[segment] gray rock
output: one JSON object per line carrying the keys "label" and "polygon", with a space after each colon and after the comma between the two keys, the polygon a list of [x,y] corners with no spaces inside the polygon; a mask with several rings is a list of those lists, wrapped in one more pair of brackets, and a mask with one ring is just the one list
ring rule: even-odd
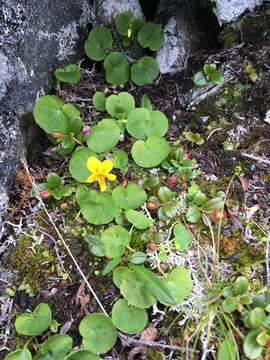
{"label": "gray rock", "polygon": [[140,4],[138,0],[94,0],[93,7],[93,14],[95,23],[99,24],[108,25],[112,23],[117,15],[125,11],[129,11],[133,12],[134,16],[137,18],[144,18],[144,16]]}
{"label": "gray rock", "polygon": [[185,68],[187,58],[193,54],[201,48],[205,42],[204,35],[196,22],[195,15],[197,8],[196,2],[189,0],[176,1],[174,0],[160,0],[157,16],[157,22],[164,24],[165,39],[164,46],[157,52],[156,59],[159,63],[161,74],[169,73],[173,74],[182,70]]}
{"label": "gray rock", "polygon": [[217,17],[220,24],[228,23],[234,21],[237,17],[241,15],[247,10],[252,10],[257,6],[261,5],[263,1],[264,0],[215,0],[215,6],[214,11]]}
{"label": "gray rock", "polygon": [[6,187],[10,185],[20,163],[20,159],[25,153],[24,141],[21,129],[24,125],[25,114],[31,111],[37,98],[41,95],[49,92],[52,87],[52,71],[58,66],[73,61],[79,60],[82,56],[81,45],[84,38],[83,30],[90,21],[91,15],[90,1],[86,0],[53,0],[46,0],[42,1],[34,0],[2,0],[0,6],[0,129],[1,133],[0,144],[0,184]]}

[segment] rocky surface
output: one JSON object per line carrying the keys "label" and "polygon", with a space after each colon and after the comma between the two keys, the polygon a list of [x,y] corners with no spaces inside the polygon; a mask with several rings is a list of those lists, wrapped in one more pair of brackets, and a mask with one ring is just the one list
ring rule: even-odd
{"label": "rocky surface", "polygon": [[247,10],[252,10],[257,6],[261,5],[263,1],[261,0],[217,0],[215,1],[215,5],[214,12],[216,13],[218,20],[220,24],[228,23],[234,21],[237,17],[241,15]]}
{"label": "rocky surface", "polygon": [[1,133],[0,146],[0,184],[6,186],[10,184],[21,158],[25,153],[23,136],[20,128],[23,124],[24,115],[31,111],[36,100],[39,96],[50,91],[52,87],[52,78],[50,74],[55,67],[64,62],[80,59],[81,54],[79,50],[82,30],[90,22],[90,7],[87,0],[49,1],[40,2],[35,0],[26,1],[22,0],[5,0],[1,2],[0,11],[0,126]]}
{"label": "rocky surface", "polygon": [[198,24],[194,15],[198,11],[196,2],[187,0],[179,2],[173,1],[161,0],[158,6],[157,18],[157,22],[161,22],[164,26],[165,36],[165,42],[163,47],[158,52],[156,58],[159,64],[161,73],[169,73],[173,74],[184,69],[187,58],[193,54],[205,44],[205,40],[204,35]]}

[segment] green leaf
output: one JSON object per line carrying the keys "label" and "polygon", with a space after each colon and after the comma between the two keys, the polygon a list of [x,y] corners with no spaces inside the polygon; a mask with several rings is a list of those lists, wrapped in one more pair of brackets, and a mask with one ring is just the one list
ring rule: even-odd
{"label": "green leaf", "polygon": [[235,297],[231,297],[229,296],[224,300],[223,301],[221,305],[222,306],[222,310],[226,313],[232,313],[236,310],[238,309],[238,303]]}
{"label": "green leaf", "polygon": [[147,48],[148,47],[153,51],[157,51],[163,46],[164,40],[164,32],[161,26],[157,24],[149,22],[142,26],[137,35],[137,39],[139,43],[143,48]]}
{"label": "green leaf", "polygon": [[144,94],[142,97],[141,102],[141,107],[151,111],[153,110],[153,107],[149,98],[147,95],[148,94]]}
{"label": "green leaf", "polygon": [[129,304],[142,309],[148,308],[152,306],[156,301],[156,297],[150,291],[146,285],[145,281],[140,278],[137,273],[130,271],[125,271],[121,274],[120,291],[121,293],[128,303]]}
{"label": "green leaf", "polygon": [[121,331],[128,334],[136,334],[140,332],[144,329],[148,322],[148,318],[147,313],[145,309],[140,309],[128,304],[125,299],[119,299],[114,305],[112,311],[112,321],[115,326]]}
{"label": "green leaf", "polygon": [[71,337],[65,334],[58,334],[48,338],[42,345],[41,348],[41,354],[45,355],[48,354],[52,359],[57,360],[62,360],[64,357],[72,348],[73,341]]}
{"label": "green leaf", "polygon": [[213,198],[205,203],[202,207],[206,211],[214,209],[222,209],[224,206],[224,199],[220,198]]}
{"label": "green leaf", "polygon": [[21,350],[16,350],[10,353],[6,356],[4,360],[32,360],[32,356],[28,349],[25,348]]}
{"label": "green leaf", "polygon": [[145,57],[140,58],[137,63],[133,64],[131,67],[131,80],[138,86],[144,86],[152,84],[153,81],[158,77],[159,73],[159,66],[156,60],[152,57],[148,56],[143,56]]}
{"label": "green leaf", "polygon": [[37,336],[49,328],[52,318],[51,310],[49,306],[45,303],[40,303],[34,310],[32,313],[24,313],[18,316],[15,321],[15,328],[18,333],[22,335],[29,336]]}
{"label": "green leaf", "polygon": [[116,268],[113,272],[113,281],[116,287],[117,286],[119,289],[122,281],[122,277],[124,273],[128,273],[129,272],[128,268],[123,266],[120,266]]}
{"label": "green leaf", "polygon": [[256,338],[257,343],[262,346],[266,346],[270,338],[270,335],[266,333],[268,332],[266,331],[264,331],[260,333]]}
{"label": "green leaf", "polygon": [[196,73],[193,77],[193,83],[198,87],[202,87],[206,85],[207,84],[207,80],[205,76],[204,72],[200,71]]}
{"label": "green leaf", "polygon": [[135,102],[133,96],[126,92],[122,92],[117,95],[112,95],[107,98],[106,103],[106,109],[109,114],[114,118],[121,119],[126,119],[130,111],[134,109],[135,107]]}
{"label": "green leaf", "polygon": [[124,36],[131,37],[127,35],[129,35],[129,31],[131,31],[132,27],[133,19],[134,21],[134,16],[132,12],[130,11],[126,11],[117,15],[117,16],[115,20],[116,30],[117,28],[118,33]]}
{"label": "green leaf", "polygon": [[181,303],[186,298],[190,295],[193,285],[190,273],[183,267],[175,267],[170,273],[162,282],[168,290],[171,295],[172,299],[168,298],[167,293],[165,298],[162,292],[158,298],[158,299],[162,304],[170,306],[176,305]]}
{"label": "green leaf", "polygon": [[92,150],[88,149],[90,148],[78,147],[74,153],[73,153],[69,163],[69,171],[71,175],[75,180],[79,182],[86,183],[88,178],[91,174],[91,173],[87,167],[87,161],[91,156],[96,157],[96,155]]}
{"label": "green leaf", "polygon": [[257,359],[262,353],[263,351],[263,347],[257,343],[256,339],[260,332],[259,330],[251,330],[246,337],[244,341],[244,347],[243,345],[244,352],[247,358],[253,360],[253,359]]}
{"label": "green leaf", "polygon": [[55,77],[60,81],[72,84],[78,83],[79,82],[81,77],[80,72],[80,67],[76,64],[70,64],[63,68],[59,68],[55,70]]}
{"label": "green leaf", "polygon": [[137,252],[133,253],[129,260],[132,264],[142,264],[146,261],[147,257],[147,255],[145,253],[141,252]]}
{"label": "green leaf", "polygon": [[114,225],[103,231],[101,238],[102,243],[104,244],[105,254],[108,258],[118,258],[122,256],[124,252],[125,248],[129,243],[131,238],[130,234],[126,229],[121,226],[117,225]]}
{"label": "green leaf", "polygon": [[205,64],[204,67],[204,72],[206,76],[215,72],[216,72],[216,64]]}
{"label": "green leaf", "polygon": [[89,234],[85,236],[84,240],[88,243],[90,252],[99,257],[101,257],[105,256],[105,252],[103,243],[101,241],[101,236],[98,232],[97,234]]}
{"label": "green leaf", "polygon": [[221,345],[218,351],[218,360],[236,360],[236,350],[234,341],[229,338],[226,338],[226,339],[222,341]]}
{"label": "green leaf", "polygon": [[104,59],[109,51],[111,50],[112,46],[112,36],[109,30],[102,26],[97,26],[91,30],[87,39],[84,45],[84,48],[86,53],[89,58],[95,61],[100,61]]}
{"label": "green leaf", "polygon": [[149,227],[153,224],[153,221],[141,212],[134,210],[129,210],[125,213],[128,221],[132,224],[138,229],[142,229],[141,230],[145,229]]}
{"label": "green leaf", "polygon": [[66,356],[64,360],[100,360],[100,357],[95,354],[94,354],[87,350],[78,350],[71,353],[67,356]]}
{"label": "green leaf", "polygon": [[112,196],[116,203],[118,207],[127,210],[131,209],[135,209],[139,207],[146,201],[147,197],[147,196],[143,188],[138,185],[134,183],[129,183],[126,188],[122,187],[123,186],[118,186],[113,189]]}
{"label": "green leaf", "polygon": [[97,153],[105,152],[110,150],[118,143],[120,136],[120,129],[118,124],[114,120],[110,119],[104,119],[100,121],[92,128],[90,135],[87,140],[87,144],[89,148]]}
{"label": "green leaf", "polygon": [[150,176],[146,178],[145,183],[144,181],[145,186],[150,187],[154,187],[158,185],[159,183],[159,178],[156,176]]}
{"label": "green leaf", "polygon": [[72,195],[72,193],[76,191],[76,188],[70,184],[65,184],[64,186],[58,189],[51,191],[52,196],[57,200],[59,200],[63,198],[64,197],[68,197]]}
{"label": "green leaf", "polygon": [[126,83],[129,79],[130,74],[129,68],[129,64],[125,55],[119,52],[111,52],[106,58],[104,62],[104,65],[106,80],[109,84],[116,85],[122,85]]}
{"label": "green leaf", "polygon": [[165,135],[168,129],[168,120],[166,116],[162,112],[158,111],[150,111],[144,108],[136,108],[129,113],[127,122],[126,127],[130,135],[137,139],[145,139],[151,136],[157,136],[161,137]]}
{"label": "green leaf", "polygon": [[139,278],[140,280],[144,282],[146,286],[151,292],[158,300],[162,299],[163,302],[176,304],[175,303],[176,299],[174,297],[167,285],[168,284],[165,285],[163,281],[155,274],[150,270],[142,266],[134,266],[133,268],[136,274]]}
{"label": "green leaf", "polygon": [[83,339],[83,344],[85,349],[90,351],[95,354],[105,353],[112,349],[117,339],[117,333],[115,328],[110,318],[105,315],[98,313],[93,313],[88,315],[81,320],[79,327],[79,331]]}
{"label": "green leaf", "polygon": [[63,185],[63,181],[61,177],[57,174],[54,172],[50,172],[47,177],[46,179],[47,185],[50,190],[54,190],[62,186]]}
{"label": "green leaf", "polygon": [[97,225],[107,224],[111,222],[114,218],[117,211],[116,204],[114,200],[111,195],[103,193],[99,193],[98,191],[94,190],[89,191],[86,186],[79,186],[76,193],[76,198],[77,202],[81,208],[83,215],[88,222],[92,224]]}
{"label": "green leaf", "polygon": [[217,85],[221,84],[224,80],[224,76],[223,72],[215,71],[217,72],[212,73],[210,77],[212,82]]}
{"label": "green leaf", "polygon": [[101,91],[96,91],[93,97],[93,104],[96,110],[102,112],[106,111],[106,95]]}
{"label": "green leaf", "polygon": [[236,296],[244,294],[248,290],[249,284],[247,277],[241,276],[239,277],[238,277],[234,283],[233,289]]}
{"label": "green leaf", "polygon": [[199,208],[196,206],[193,206],[189,207],[187,212],[186,215],[186,220],[191,223],[195,223],[199,221],[201,217],[201,213]]}
{"label": "green leaf", "polygon": [[105,276],[109,273],[115,268],[117,267],[115,266],[118,266],[122,259],[121,257],[116,257],[118,258],[115,258],[109,261],[106,265],[102,273],[103,276]]}
{"label": "green leaf", "polygon": [[127,168],[128,164],[128,157],[125,151],[121,150],[117,150],[113,155],[113,164],[114,168],[123,170]]}
{"label": "green leaf", "polygon": [[200,206],[204,204],[206,200],[206,195],[200,191],[196,192],[193,198],[192,203],[198,206]]}
{"label": "green leaf", "polygon": [[173,240],[174,240],[174,244],[177,250],[183,251],[187,250],[190,245],[191,245],[193,237],[192,236],[191,232],[182,224],[176,224],[173,231],[175,236]]}
{"label": "green leaf", "polygon": [[132,148],[132,155],[133,159],[137,165],[141,167],[148,168],[154,167],[158,165],[168,157],[170,151],[170,147],[166,140],[162,138],[155,136],[151,136],[146,141],[140,140],[135,142]]}
{"label": "green leaf", "polygon": [[252,328],[255,329],[259,328],[262,324],[266,317],[266,315],[264,309],[259,307],[257,307],[253,309],[250,311],[249,319],[250,317],[250,323]]}
{"label": "green leaf", "polygon": [[158,196],[159,198],[162,202],[166,202],[170,200],[174,197],[175,194],[168,188],[164,186],[160,187],[160,188],[158,192]]}

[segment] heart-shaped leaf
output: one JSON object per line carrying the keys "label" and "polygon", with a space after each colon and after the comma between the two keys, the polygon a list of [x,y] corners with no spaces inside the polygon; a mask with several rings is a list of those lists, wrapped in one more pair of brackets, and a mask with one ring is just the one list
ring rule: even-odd
{"label": "heart-shaped leaf", "polygon": [[42,345],[41,348],[41,354],[50,356],[53,360],[62,360],[64,357],[72,348],[73,341],[71,337],[65,334],[58,334],[48,338]]}
{"label": "heart-shaped leaf", "polygon": [[130,74],[129,68],[129,64],[125,55],[119,52],[111,52],[106,58],[104,62],[104,64],[106,80],[109,84],[116,85],[122,85],[126,83],[129,79]]}
{"label": "heart-shaped leaf", "polygon": [[243,346],[244,352],[247,358],[252,360],[255,359],[259,358],[263,351],[263,347],[256,341],[256,339],[260,332],[260,330],[251,330],[245,338],[244,343],[244,348]]}
{"label": "heart-shaped leaf", "polygon": [[96,91],[93,97],[93,104],[96,110],[103,112],[106,111],[106,97],[104,93],[105,92],[100,91]]}
{"label": "heart-shaped leaf", "polygon": [[63,181],[61,177],[57,174],[54,172],[50,172],[47,177],[46,179],[47,185],[50,190],[54,190],[62,186],[63,185]]}
{"label": "heart-shaped leaf", "polygon": [[55,75],[58,80],[64,82],[72,84],[78,83],[79,82],[81,77],[80,72],[80,67],[76,64],[70,64],[63,68],[59,68],[55,70]]}
{"label": "heart-shaped leaf", "polygon": [[95,61],[100,61],[104,59],[109,51],[111,50],[112,46],[112,36],[109,30],[102,26],[97,26],[91,30],[87,39],[84,45],[84,48],[86,53],[89,58]]}
{"label": "heart-shaped leaf", "polygon": [[110,150],[118,143],[120,136],[120,129],[118,124],[114,120],[110,119],[104,119],[100,121],[92,128],[90,135],[87,140],[87,144],[90,149],[97,153],[105,152]]}
{"label": "heart-shaped leaf", "polygon": [[191,232],[182,224],[176,224],[173,231],[175,236],[173,240],[174,240],[174,244],[177,250],[183,251],[187,250],[191,243],[193,238]]}
{"label": "heart-shaped leaf", "polygon": [[78,350],[71,353],[67,356],[66,356],[64,360],[100,360],[100,358],[98,355],[94,354],[87,350]]}
{"label": "heart-shaped leaf", "polygon": [[51,310],[48,304],[42,303],[36,307],[32,313],[24,313],[20,315],[16,318],[15,325],[16,331],[20,334],[27,336],[37,336],[49,328],[52,318]]}
{"label": "heart-shaped leaf", "polygon": [[103,231],[101,238],[102,242],[103,242],[105,251],[105,255],[109,258],[117,258],[122,256],[124,252],[125,248],[129,243],[131,238],[130,234],[126,229],[121,226],[117,225],[114,225]]}
{"label": "heart-shaped leaf", "polygon": [[128,164],[128,157],[125,151],[121,150],[119,150],[115,152],[113,156],[113,164],[114,168],[124,170],[127,168]]}
{"label": "heart-shaped leaf", "polygon": [[86,350],[88,350],[93,353],[96,354],[104,353],[110,350],[114,345],[116,341],[117,337],[117,333],[115,328],[110,318],[102,314],[98,313],[93,313],[88,315],[81,320],[79,327],[79,331],[83,339],[83,344]]}
{"label": "heart-shaped leaf", "polygon": [[147,196],[144,190],[138,185],[134,183],[129,183],[126,188],[119,186],[115,187],[112,193],[112,196],[116,203],[118,207],[126,210],[131,209],[135,209],[139,207],[146,201],[147,197]]}
{"label": "heart-shaped leaf", "polygon": [[18,350],[14,351],[10,353],[6,356],[4,360],[32,360],[32,356],[28,349],[24,348],[26,349]]}
{"label": "heart-shaped leaf", "polygon": [[149,168],[154,167],[158,165],[168,157],[170,150],[170,148],[168,144],[165,139],[157,136],[151,136],[146,141],[140,140],[135,142],[132,148],[132,155],[133,159],[137,165],[145,168]]}
{"label": "heart-shaped leaf", "polygon": [[140,309],[128,304],[125,299],[119,299],[114,305],[112,311],[112,321],[115,326],[121,331],[128,334],[136,334],[142,331],[145,327],[147,325],[148,319],[147,313],[145,309]]}
{"label": "heart-shaped leaf", "polygon": [[159,73],[159,66],[156,60],[152,57],[149,56],[145,56],[141,58],[140,57],[139,61],[131,66],[131,78],[134,83],[139,86],[143,86],[152,84],[153,81],[158,77]]}
{"label": "heart-shaped leaf", "polygon": [[122,36],[130,37],[129,34],[132,28],[132,24],[134,19],[134,16],[132,12],[130,11],[126,11],[117,15],[115,22],[116,28],[119,34],[124,35]]}
{"label": "heart-shaped leaf", "polygon": [[78,147],[74,153],[73,153],[69,163],[69,171],[71,175],[75,180],[79,182],[86,183],[88,178],[91,174],[87,166],[87,160],[91,157],[96,157],[96,155],[93,151],[88,148],[82,147]]}
{"label": "heart-shaped leaf", "polygon": [[147,228],[151,226],[153,224],[153,220],[152,220],[146,216],[142,213],[132,209],[130,210],[129,210],[125,213],[126,215],[127,220],[137,228],[142,230]]}
{"label": "heart-shaped leaf", "polygon": [[164,32],[161,26],[157,24],[148,22],[144,25],[141,28],[138,33],[137,38],[137,39],[139,43],[143,48],[147,48],[148,47],[153,51],[157,51],[163,46],[164,40]]}
{"label": "heart-shaped leaf", "polygon": [[77,190],[76,195],[76,199],[78,203],[81,208],[83,215],[88,222],[95,225],[100,225],[109,223],[113,220],[115,216],[117,211],[116,204],[114,200],[111,195],[103,193],[99,193],[98,191],[94,190],[89,191],[86,186],[80,186]]}
{"label": "heart-shaped leaf", "polygon": [[114,118],[121,119],[126,119],[130,111],[134,109],[135,107],[135,102],[133,96],[126,92],[122,92],[117,95],[112,95],[107,98],[106,103],[106,109],[109,114]]}

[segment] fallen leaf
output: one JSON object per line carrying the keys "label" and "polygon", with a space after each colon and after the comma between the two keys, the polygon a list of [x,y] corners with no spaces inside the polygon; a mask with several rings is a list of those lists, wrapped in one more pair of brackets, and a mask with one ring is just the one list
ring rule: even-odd
{"label": "fallen leaf", "polygon": [[156,339],[158,332],[154,325],[152,324],[150,324],[142,333],[140,337],[140,340],[143,341],[154,341]]}
{"label": "fallen leaf", "polygon": [[247,191],[250,185],[249,180],[244,177],[240,176],[239,175],[239,179],[241,183],[242,187],[244,191]]}

